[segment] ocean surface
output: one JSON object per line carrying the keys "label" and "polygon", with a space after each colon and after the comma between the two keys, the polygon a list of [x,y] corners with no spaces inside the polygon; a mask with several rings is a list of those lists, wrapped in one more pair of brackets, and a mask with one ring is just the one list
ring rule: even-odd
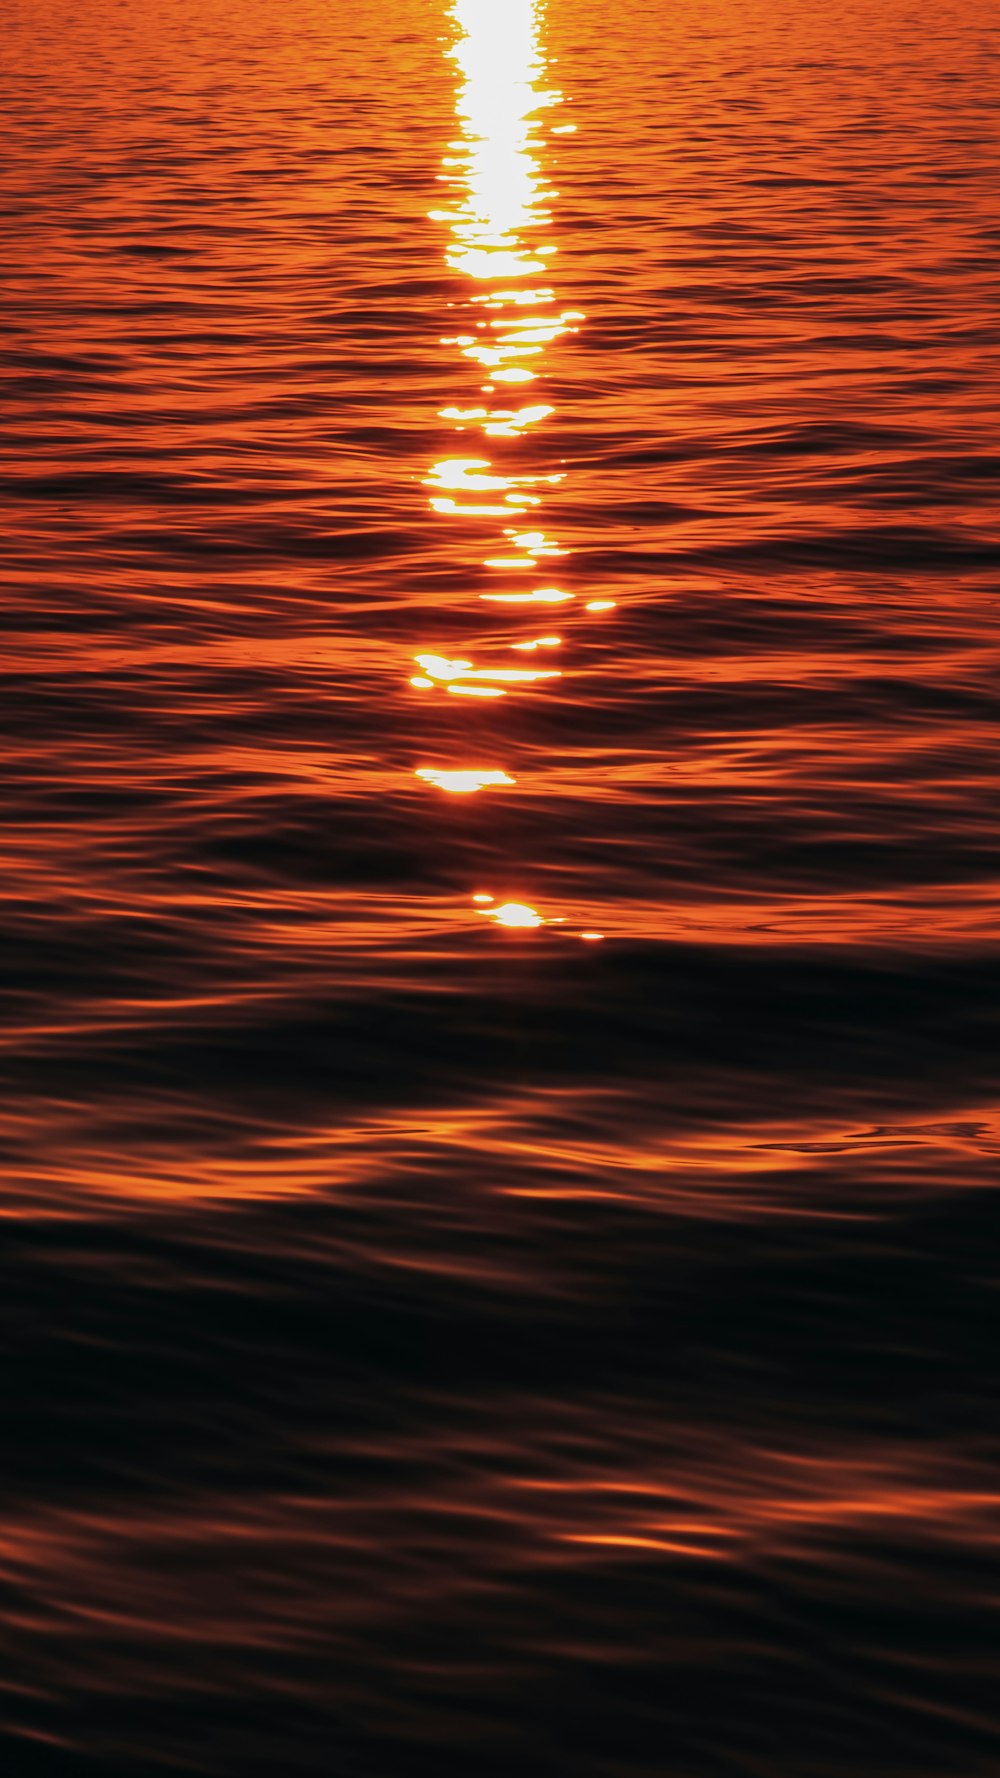
{"label": "ocean surface", "polygon": [[1,786],[0,1770],[23,1778],[993,1778],[999,1768],[1000,796],[1000,29],[974,0],[634,0],[106,0],[9,0],[4,21]]}

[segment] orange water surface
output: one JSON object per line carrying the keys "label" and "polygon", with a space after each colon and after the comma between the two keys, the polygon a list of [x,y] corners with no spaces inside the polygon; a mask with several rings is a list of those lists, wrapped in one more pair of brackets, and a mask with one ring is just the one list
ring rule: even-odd
{"label": "orange water surface", "polygon": [[997,1770],[996,1188],[1000,1161],[998,316],[1000,31],[981,5],[636,0],[284,0],[10,0],[5,22],[1,625],[0,934],[6,1013],[0,1031],[6,1457],[0,1478],[0,1767],[15,1778],[513,1778],[986,1778]]}

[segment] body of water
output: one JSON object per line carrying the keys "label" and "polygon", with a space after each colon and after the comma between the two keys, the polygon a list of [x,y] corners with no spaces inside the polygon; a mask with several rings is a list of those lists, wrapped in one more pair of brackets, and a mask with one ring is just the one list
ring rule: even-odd
{"label": "body of water", "polygon": [[4,365],[0,894],[4,1398],[0,1476],[0,1737],[10,1778],[302,1778],[985,1778],[997,1770],[996,1184],[1000,1162],[998,317],[1000,36],[974,4],[551,0],[11,2],[5,24]]}

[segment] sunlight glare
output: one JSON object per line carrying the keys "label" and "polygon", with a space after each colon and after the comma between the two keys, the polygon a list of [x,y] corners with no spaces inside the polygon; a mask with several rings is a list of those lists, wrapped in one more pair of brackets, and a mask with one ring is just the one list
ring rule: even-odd
{"label": "sunlight glare", "polygon": [[472,769],[458,770],[426,767],[417,769],[415,776],[449,793],[467,795],[489,787],[514,785],[516,780],[500,769]]}
{"label": "sunlight glare", "polygon": [[545,924],[543,917],[535,910],[527,905],[512,902],[504,904],[498,908],[489,910],[488,916],[499,924],[509,928],[536,928]]}

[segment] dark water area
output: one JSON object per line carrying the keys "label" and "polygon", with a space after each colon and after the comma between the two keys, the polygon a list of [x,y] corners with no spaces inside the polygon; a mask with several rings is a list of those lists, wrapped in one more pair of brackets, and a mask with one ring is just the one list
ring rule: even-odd
{"label": "dark water area", "polygon": [[592,0],[202,1],[13,0],[5,15],[2,494],[0,877],[3,1412],[0,1472],[0,1770],[14,1778],[285,1778],[984,1778],[998,1769],[997,1191],[1000,1158],[998,317],[1000,34],[976,5],[736,0],[608,8]]}

